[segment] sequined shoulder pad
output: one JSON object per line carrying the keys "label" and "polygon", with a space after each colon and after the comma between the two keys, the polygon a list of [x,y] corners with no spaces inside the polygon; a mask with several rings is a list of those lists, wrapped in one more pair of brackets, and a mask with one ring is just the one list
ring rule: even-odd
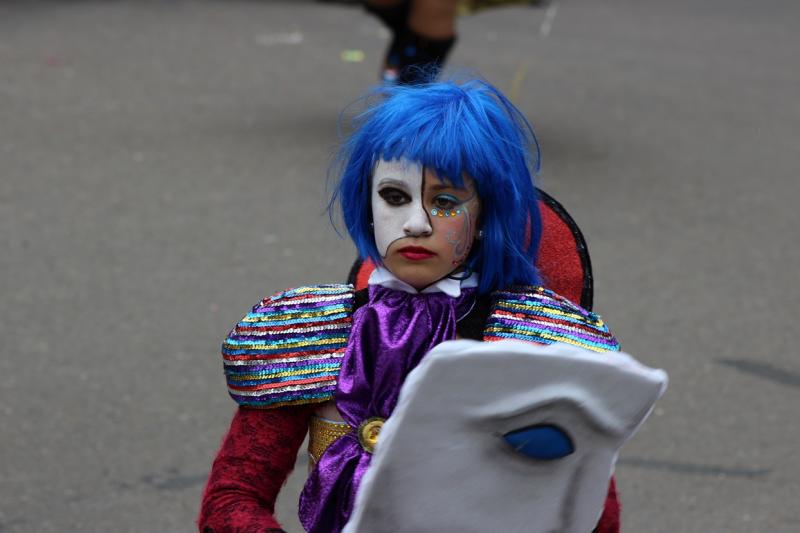
{"label": "sequined shoulder pad", "polygon": [[352,285],[316,285],[283,291],[263,300],[235,326],[222,345],[222,354],[229,393],[239,405],[260,408],[266,408],[322,402],[331,399],[350,332],[354,291]]}
{"label": "sequined shoulder pad", "polygon": [[620,350],[619,344],[599,316],[576,305],[570,301],[543,287],[522,286],[493,293],[493,299],[484,334],[484,340],[489,341],[505,339],[515,339],[547,344],[558,342],[567,343],[597,352]]}

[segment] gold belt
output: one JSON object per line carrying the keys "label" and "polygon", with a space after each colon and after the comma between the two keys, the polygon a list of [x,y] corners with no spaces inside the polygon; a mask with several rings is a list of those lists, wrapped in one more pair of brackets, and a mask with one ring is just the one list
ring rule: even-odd
{"label": "gold belt", "polygon": [[323,452],[336,440],[342,436],[351,432],[352,428],[348,423],[341,421],[334,421],[313,415],[309,423],[309,437],[308,452],[312,466],[317,463]]}
{"label": "gold belt", "polygon": [[[312,468],[327,448],[337,439],[352,432],[353,428],[347,422],[331,420],[314,415],[309,421],[309,438],[308,451]],[[385,419],[378,417],[372,417],[362,422],[359,426],[357,435],[362,448],[372,454]]]}

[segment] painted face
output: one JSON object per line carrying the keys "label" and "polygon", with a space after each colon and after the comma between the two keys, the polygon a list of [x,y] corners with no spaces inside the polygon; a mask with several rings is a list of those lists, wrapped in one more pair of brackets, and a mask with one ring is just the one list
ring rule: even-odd
{"label": "painted face", "polygon": [[456,187],[446,178],[442,179],[432,170],[406,160],[381,161],[377,164],[372,181],[371,202],[376,246],[383,260],[383,266],[403,281],[420,290],[459,269],[467,258],[474,242],[477,222],[480,212],[480,202],[473,180],[465,175],[463,188]]}

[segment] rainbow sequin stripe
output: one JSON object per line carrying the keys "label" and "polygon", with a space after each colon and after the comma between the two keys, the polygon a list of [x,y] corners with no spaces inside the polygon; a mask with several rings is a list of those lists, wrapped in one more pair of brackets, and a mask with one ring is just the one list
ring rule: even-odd
{"label": "rainbow sequin stripe", "polygon": [[498,291],[493,294],[492,306],[484,333],[484,340],[491,341],[506,339],[515,339],[546,344],[561,342],[598,352],[620,350],[619,343],[610,332],[599,316],[584,309],[551,291],[542,287],[524,286],[514,288],[509,291]]}
{"label": "rainbow sequin stripe", "polygon": [[222,345],[222,353],[229,393],[239,405],[264,408],[320,402],[330,399],[335,388],[341,363],[350,333],[354,290],[351,285],[320,285],[297,288],[278,293],[262,301],[235,326]]}

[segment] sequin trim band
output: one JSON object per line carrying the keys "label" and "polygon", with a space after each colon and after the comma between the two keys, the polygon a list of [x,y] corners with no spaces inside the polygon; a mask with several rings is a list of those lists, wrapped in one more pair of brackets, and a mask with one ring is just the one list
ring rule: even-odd
{"label": "sequin trim band", "polygon": [[309,435],[308,450],[311,461],[315,464],[327,448],[337,439],[351,432],[353,428],[345,422],[332,421],[315,415],[311,417],[309,424]]}
{"label": "sequin trim band", "polygon": [[484,333],[484,340],[489,341],[505,339],[515,339],[546,344],[561,342],[598,352],[620,350],[619,344],[598,315],[585,310],[553,292],[541,287],[526,286],[513,288],[507,291],[498,291],[493,294],[494,300]]}
{"label": "sequin trim band", "polygon": [[222,354],[229,393],[242,406],[266,408],[322,402],[331,399],[350,332],[354,288],[350,285],[319,285],[286,290],[264,300],[242,319],[230,333],[222,345]]}

